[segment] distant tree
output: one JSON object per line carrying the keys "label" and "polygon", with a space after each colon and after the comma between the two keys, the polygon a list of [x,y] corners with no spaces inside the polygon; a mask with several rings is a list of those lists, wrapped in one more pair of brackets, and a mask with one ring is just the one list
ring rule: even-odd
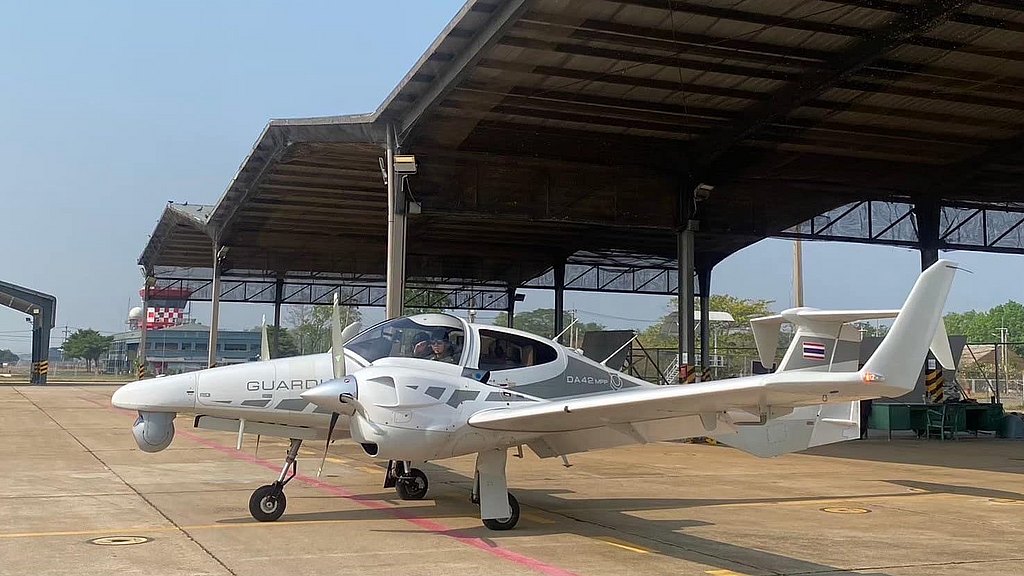
{"label": "distant tree", "polygon": [[1000,328],[1008,328],[1008,341],[1017,343],[1009,346],[1019,355],[1024,356],[1024,344],[1019,343],[1024,341],[1024,305],[1012,300],[983,312],[973,310],[961,313],[951,313],[944,316],[947,333],[951,335],[963,335],[972,343],[989,343],[998,342]]}
{"label": "distant tree", "polygon": [[[297,347],[297,355],[303,355],[327,352],[331,347],[330,327],[332,315],[332,305],[299,305],[289,307],[285,318],[291,327],[288,331]],[[356,307],[341,306],[340,311],[340,316],[343,327],[354,322],[361,320],[361,311]]]}
{"label": "distant tree", "polygon": [[[279,328],[272,326],[267,326],[268,338],[271,349],[271,358],[278,358],[289,357],[299,355],[299,349],[292,335],[289,330],[283,327]],[[275,333],[277,336],[277,351],[274,352]],[[260,325],[251,330],[259,332],[262,328]]]}
{"label": "distant tree", "polygon": [[103,336],[98,332],[92,329],[80,329],[66,338],[62,349],[65,357],[85,359],[87,370],[98,367],[99,358],[107,354],[113,338],[112,336]]}
{"label": "distant tree", "polygon": [[[514,317],[514,328],[552,339],[555,333],[554,328],[555,311],[551,309],[537,309],[531,311],[516,313]],[[599,331],[607,329],[603,325],[591,322],[577,322],[574,327],[581,334],[590,331]],[[500,312],[492,323],[497,326],[508,326],[508,316],[506,312]],[[572,321],[572,316],[570,312],[565,312],[563,316],[563,327],[568,326]]]}
{"label": "distant tree", "polygon": [[[713,334],[717,333],[720,348],[754,348],[753,337],[748,325],[751,319],[772,314],[770,307],[773,301],[758,299],[744,299],[725,294],[711,295],[710,302],[710,311],[727,312],[733,316],[734,322],[728,324],[714,323],[710,326]],[[676,347],[678,343],[678,298],[673,298],[669,304],[669,312],[658,321],[642,332],[639,339],[645,347]]]}
{"label": "distant tree", "polygon": [[0,352],[0,364],[5,363],[9,363],[13,364],[19,361],[19,356],[15,354],[8,349],[2,349]]}

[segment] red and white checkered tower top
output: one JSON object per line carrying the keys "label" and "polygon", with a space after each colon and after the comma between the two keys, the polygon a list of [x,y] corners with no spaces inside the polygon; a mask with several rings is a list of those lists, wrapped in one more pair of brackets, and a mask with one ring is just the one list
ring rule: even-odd
{"label": "red and white checkered tower top", "polygon": [[[191,290],[175,288],[151,288],[149,291],[148,306],[145,312],[145,325],[147,330],[155,330],[185,324],[189,319],[186,310],[186,305],[191,294]],[[143,323],[143,314],[141,308],[132,310],[128,321],[131,329],[139,329]],[[144,289],[140,291],[140,296],[145,296]]]}

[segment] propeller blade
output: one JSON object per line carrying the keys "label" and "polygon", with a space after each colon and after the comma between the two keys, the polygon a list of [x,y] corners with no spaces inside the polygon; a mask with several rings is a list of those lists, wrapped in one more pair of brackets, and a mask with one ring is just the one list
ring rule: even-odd
{"label": "propeller blade", "polygon": [[320,478],[324,466],[334,429],[338,420],[339,416],[338,412],[333,412],[331,418],[322,458],[316,477]]}
{"label": "propeller blade", "polygon": [[344,341],[340,318],[339,295],[335,291],[333,304],[331,328],[332,348],[332,359],[333,375],[335,379],[342,378],[346,375],[346,367],[344,351]]}
{"label": "propeller blade", "polygon": [[269,345],[268,331],[265,314],[263,318],[261,330],[262,333],[261,338],[261,346],[260,361],[267,361],[271,359],[270,347]]}

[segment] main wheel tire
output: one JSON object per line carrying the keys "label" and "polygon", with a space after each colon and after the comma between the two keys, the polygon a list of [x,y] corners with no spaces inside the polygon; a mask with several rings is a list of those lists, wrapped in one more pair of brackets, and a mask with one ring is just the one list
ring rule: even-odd
{"label": "main wheel tire", "polygon": [[498,531],[509,530],[513,528],[517,525],[520,515],[520,508],[517,499],[509,492],[508,499],[511,510],[511,517],[503,519],[483,519],[482,521],[485,527],[489,529]]}
{"label": "main wheel tire", "polygon": [[249,503],[249,511],[253,518],[261,522],[268,522],[275,521],[281,517],[285,511],[287,500],[283,491],[272,485],[265,485],[258,488],[252,493]]}
{"label": "main wheel tire", "polygon": [[395,487],[401,499],[406,500],[419,500],[425,497],[429,486],[426,474],[418,469],[412,468],[407,476],[398,479]]}

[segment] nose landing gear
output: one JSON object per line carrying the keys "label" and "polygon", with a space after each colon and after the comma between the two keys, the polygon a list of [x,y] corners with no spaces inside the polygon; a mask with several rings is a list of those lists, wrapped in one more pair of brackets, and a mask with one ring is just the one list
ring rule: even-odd
{"label": "nose landing gear", "polygon": [[384,484],[385,488],[394,487],[402,500],[420,500],[424,498],[428,490],[429,484],[426,474],[417,468],[412,468],[410,462],[391,460],[388,465]]}
{"label": "nose landing gear", "polygon": [[297,455],[302,442],[302,439],[291,439],[284,465],[278,479],[273,483],[259,487],[252,494],[249,501],[249,511],[253,518],[261,522],[268,522],[275,521],[281,517],[285,511],[287,500],[283,490],[285,486],[297,473]]}

